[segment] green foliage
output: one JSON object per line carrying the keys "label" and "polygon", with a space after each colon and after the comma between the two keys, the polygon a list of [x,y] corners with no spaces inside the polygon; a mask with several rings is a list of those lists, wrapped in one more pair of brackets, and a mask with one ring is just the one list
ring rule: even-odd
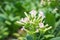
{"label": "green foliage", "polygon": [[[13,33],[17,33],[19,29],[20,29],[22,25],[16,23],[17,20],[21,20],[19,19],[23,17],[24,19],[25,17],[24,12],[27,12],[29,14],[28,12],[34,9],[38,11],[42,10],[45,14],[46,18],[45,19],[44,24],[49,24],[49,26],[52,26],[53,30],[52,28],[52,32],[51,30],[47,31],[49,33],[45,33],[44,37],[41,39],[42,40],[48,40],[52,38],[60,36],[60,29],[59,31],[60,27],[60,0],[53,0],[47,1],[49,0],[44,0],[43,4],[42,2],[41,4],[41,0],[0,0],[0,31],[1,29],[0,34],[0,39],[3,40],[1,39],[5,40],[3,39],[8,37],[8,35],[11,35],[9,37],[14,35],[13,34]],[[40,40],[40,39],[41,37],[39,39],[40,34],[38,33],[34,35],[35,40],[36,38],[36,40]],[[32,25],[26,24],[26,28],[27,27]],[[34,40],[32,39],[33,37],[32,38],[29,36],[28,40],[30,40],[30,39]],[[56,38],[53,40],[58,39],[60,38]],[[38,34],[38,38],[37,36]],[[36,24],[37,26],[37,23]],[[31,31],[31,33],[32,33],[32,32]]]}
{"label": "green foliage", "polygon": [[55,17],[53,14],[47,13],[46,16],[46,24],[47,22],[50,26],[54,26],[55,24],[55,20],[56,22]]}
{"label": "green foliage", "polygon": [[60,37],[58,37],[50,39],[51,40],[60,40]]}
{"label": "green foliage", "polygon": [[9,32],[7,27],[4,27],[3,23],[0,22],[0,39],[3,39],[8,36]]}

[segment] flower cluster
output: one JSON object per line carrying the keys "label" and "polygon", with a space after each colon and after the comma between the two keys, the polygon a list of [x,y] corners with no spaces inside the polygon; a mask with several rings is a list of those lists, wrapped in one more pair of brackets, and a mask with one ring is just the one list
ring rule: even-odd
{"label": "flower cluster", "polygon": [[29,12],[29,16],[26,12],[24,12],[26,16],[25,18],[21,18],[21,20],[16,22],[24,26],[21,30],[25,30],[29,33],[32,33],[30,32],[34,33],[39,32],[41,28],[42,29],[47,29],[45,28],[49,25],[48,24],[44,25],[43,20],[45,17],[44,12],[43,11],[39,11],[37,14],[36,10],[33,10]]}

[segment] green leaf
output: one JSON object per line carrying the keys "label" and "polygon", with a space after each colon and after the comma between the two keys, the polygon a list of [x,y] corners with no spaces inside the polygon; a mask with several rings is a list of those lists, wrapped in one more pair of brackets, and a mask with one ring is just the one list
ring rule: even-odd
{"label": "green leaf", "polygon": [[46,20],[45,20],[47,24],[51,25],[49,26],[54,26],[55,24],[55,16],[51,13],[47,13],[46,16]]}
{"label": "green leaf", "polygon": [[54,35],[50,35],[52,34],[48,35],[45,35],[45,39],[46,38],[54,37]]}
{"label": "green leaf", "polygon": [[10,5],[6,5],[5,8],[5,10],[9,10],[10,11],[11,10],[11,6]]}
{"label": "green leaf", "polygon": [[7,21],[4,22],[8,25],[11,25],[11,22]]}
{"label": "green leaf", "polygon": [[50,39],[51,40],[60,40],[60,37],[58,37]]}

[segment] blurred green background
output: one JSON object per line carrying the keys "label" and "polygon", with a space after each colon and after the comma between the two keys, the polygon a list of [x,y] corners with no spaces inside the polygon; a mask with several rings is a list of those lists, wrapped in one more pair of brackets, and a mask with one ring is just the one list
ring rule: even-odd
{"label": "blurred green background", "polygon": [[[45,19],[45,23],[48,23],[50,26],[53,26],[53,31],[52,34],[54,34],[55,35],[55,37],[60,37],[60,0],[44,0],[44,2],[43,3],[41,3],[41,0],[0,0],[0,40],[8,40],[8,38],[12,37],[12,38],[15,38],[15,37],[13,37],[13,33],[16,33],[20,27],[21,27],[19,26],[15,23],[17,20],[20,20],[20,18],[25,17],[24,12],[28,12],[34,9],[38,11],[38,10],[41,10],[44,11],[46,17],[46,19]],[[57,39],[53,39],[53,40],[57,40]],[[28,40],[31,40],[31,39],[28,39]],[[48,39],[45,39],[45,40],[48,40]],[[59,40],[59,39],[58,40]]]}

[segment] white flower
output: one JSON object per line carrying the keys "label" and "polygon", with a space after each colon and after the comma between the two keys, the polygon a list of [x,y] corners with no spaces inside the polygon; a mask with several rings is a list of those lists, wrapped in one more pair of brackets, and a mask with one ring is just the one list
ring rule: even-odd
{"label": "white flower", "polygon": [[29,18],[25,17],[26,18],[23,18],[19,21],[23,23],[30,21],[29,20]]}
{"label": "white flower", "polygon": [[44,28],[44,24],[43,23],[39,23],[39,27],[42,28]]}
{"label": "white flower", "polygon": [[29,20],[29,18],[25,17],[24,20],[24,22],[28,22]]}
{"label": "white flower", "polygon": [[45,18],[44,13],[43,11],[39,11],[39,17],[42,17],[43,20]]}
{"label": "white flower", "polygon": [[35,11],[37,10],[33,10],[29,12],[33,18],[34,17],[35,17],[37,12]]}

